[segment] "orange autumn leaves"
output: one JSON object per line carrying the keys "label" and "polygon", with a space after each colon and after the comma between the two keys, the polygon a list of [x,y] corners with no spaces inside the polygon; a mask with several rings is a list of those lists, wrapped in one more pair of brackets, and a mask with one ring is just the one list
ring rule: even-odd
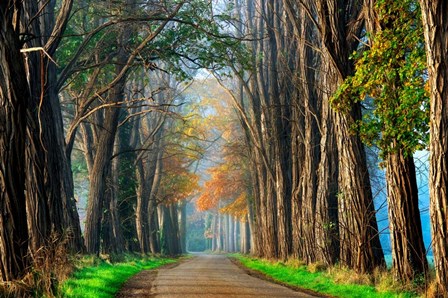
{"label": "orange autumn leaves", "polygon": [[225,162],[209,169],[210,179],[204,183],[203,190],[196,203],[198,210],[203,211],[219,208],[220,213],[226,213],[243,218],[247,213],[247,208],[244,176],[241,169],[230,163]]}
{"label": "orange autumn leaves", "polygon": [[202,82],[198,82],[194,87],[195,91],[202,96],[202,104],[207,107],[205,123],[211,137],[216,143],[211,147],[212,153],[211,160],[217,163],[206,170],[208,178],[202,187],[200,195],[196,200],[196,206],[199,211],[211,211],[230,214],[241,218],[245,218],[247,213],[247,190],[250,184],[248,183],[249,177],[247,170],[247,148],[244,141],[245,139],[238,117],[234,110],[232,101],[229,97],[228,93],[215,79],[206,79]]}

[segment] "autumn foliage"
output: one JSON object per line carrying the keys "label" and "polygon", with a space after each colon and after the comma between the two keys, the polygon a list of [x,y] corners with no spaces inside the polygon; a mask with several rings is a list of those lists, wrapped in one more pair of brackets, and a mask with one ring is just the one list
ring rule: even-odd
{"label": "autumn foliage", "polygon": [[209,171],[211,178],[204,183],[203,191],[197,201],[197,206],[200,211],[210,210],[221,206],[219,201],[228,203],[243,195],[244,191],[244,183],[242,180],[242,175],[240,170],[233,167],[228,163],[223,163],[210,169]]}
{"label": "autumn foliage", "polygon": [[226,147],[226,154],[224,157],[224,162],[220,163],[214,167],[209,168],[208,171],[210,178],[204,183],[202,192],[196,202],[198,211],[203,211],[216,209],[221,213],[225,213],[244,218],[247,213],[247,206],[248,174],[241,156],[235,148],[239,147],[233,144]]}
{"label": "autumn foliage", "polygon": [[169,156],[164,159],[164,174],[161,180],[161,186],[159,198],[162,204],[168,205],[172,203],[175,203],[188,198],[196,194],[199,189],[199,176],[189,170],[189,160],[179,155],[172,155],[174,156]]}

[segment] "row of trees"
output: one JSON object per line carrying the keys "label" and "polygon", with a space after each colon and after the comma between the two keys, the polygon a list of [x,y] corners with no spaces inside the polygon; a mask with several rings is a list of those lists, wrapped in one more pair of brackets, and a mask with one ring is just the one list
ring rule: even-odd
{"label": "row of trees", "polygon": [[[397,280],[410,281],[428,274],[427,252],[423,244],[415,167],[413,157],[414,151],[427,147],[429,135],[430,163],[430,206],[434,260],[440,294],[447,293],[446,230],[446,133],[443,127],[447,117],[444,99],[446,95],[446,49],[443,45],[448,34],[442,23],[446,20],[446,5],[440,1],[311,1],[235,0],[234,29],[237,35],[245,37],[250,54],[249,67],[232,53],[228,53],[229,66],[238,80],[232,84],[221,80],[230,93],[243,132],[248,159],[246,172],[251,184],[246,188],[248,213],[252,237],[251,250],[255,255],[275,259],[300,258],[309,263],[320,262],[331,265],[337,263],[363,273],[385,266],[383,251],[381,247],[365,146],[376,146],[386,172],[387,199],[393,263],[392,268]],[[211,200],[204,194],[199,202],[199,208]],[[217,191],[212,178],[207,186],[212,193]],[[222,199],[237,199],[237,194],[223,194]]]}
{"label": "row of trees", "polygon": [[[205,22],[211,5],[202,1],[101,1],[10,1],[0,3],[1,34],[0,89],[1,122],[0,131],[0,204],[4,211],[0,216],[0,278],[3,282],[16,280],[37,269],[54,254],[48,248],[60,243],[69,252],[85,252],[93,254],[132,251],[175,255],[185,251],[185,200],[198,190],[198,179],[193,166],[203,150],[200,145],[203,138],[197,120],[199,113],[192,100],[184,97],[181,92],[188,86],[181,82],[192,75],[185,69],[215,63],[212,58],[204,54],[205,44],[214,33],[218,37],[218,29],[210,18]],[[72,165],[85,169],[88,176],[88,201],[83,235],[75,201]]]}
{"label": "row of trees", "polygon": [[[236,111],[244,144],[228,156],[241,156],[221,164],[202,198],[203,209],[217,208],[246,220],[251,233],[250,249],[256,255],[275,259],[300,258],[307,262],[338,263],[363,273],[384,265],[364,143],[379,147],[387,173],[388,201],[394,271],[398,279],[408,281],[426,273],[428,267],[421,233],[413,153],[426,145],[429,124],[431,215],[435,266],[440,293],[448,292],[447,200],[446,139],[446,70],[447,8],[444,1],[335,0],[233,0],[233,10],[222,10],[225,4],[203,1],[56,1],[41,2],[8,0],[0,3],[0,206],[3,211],[0,215],[0,277],[4,282],[20,278],[42,259],[43,248],[69,234],[68,250],[93,253],[129,251],[178,253],[185,244],[183,219],[179,220],[177,203],[195,192],[198,177],[192,173],[192,162],[203,152],[198,143],[206,135],[194,123],[178,117],[188,108],[179,104],[179,83],[191,75],[186,69],[208,68],[227,89]],[[88,203],[85,230],[82,236],[73,193],[72,156],[77,149],[82,150],[89,176]],[[238,231],[228,215],[224,226],[217,215],[211,234],[225,226],[228,248],[235,246]],[[243,248],[248,249],[247,234],[240,229]],[[230,86],[222,74],[237,78]],[[235,201],[221,205],[218,199]]]}

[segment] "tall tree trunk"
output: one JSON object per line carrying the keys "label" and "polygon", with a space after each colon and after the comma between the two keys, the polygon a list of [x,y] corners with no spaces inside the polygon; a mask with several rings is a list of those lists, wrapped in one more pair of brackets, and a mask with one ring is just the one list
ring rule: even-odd
{"label": "tall tree trunk", "polygon": [[169,207],[162,204],[158,206],[159,212],[159,213],[161,225],[161,254],[164,255],[170,256],[172,252],[172,249],[173,245],[171,242],[171,228],[172,230],[170,216]]}
{"label": "tall tree trunk", "polygon": [[151,187],[150,187],[154,174],[155,166],[150,166],[155,164],[155,162],[142,159],[138,159],[136,163],[137,189],[136,215],[136,227],[137,237],[140,248],[140,253],[147,253],[150,251],[149,244],[149,237],[150,229],[148,219],[148,210]]}
{"label": "tall tree trunk", "polygon": [[[340,248],[340,262],[359,272],[372,272],[374,268],[385,264],[384,257],[380,243],[371,189],[364,148],[359,136],[351,131],[351,125],[361,118],[361,108],[359,103],[354,103],[348,111],[342,111],[335,114],[335,124],[339,163],[339,206]],[[350,35],[360,31],[356,21],[362,8],[362,2],[336,0],[338,1],[320,0],[316,2],[319,17],[321,37],[324,48],[324,60],[329,61],[330,73],[334,76],[327,79],[327,87],[324,91],[331,96],[346,77],[353,73],[353,66],[349,59],[350,54],[356,49],[357,41],[350,40]]]}
{"label": "tall tree trunk", "polygon": [[244,220],[246,221],[241,222],[240,236],[241,242],[240,252],[244,254],[247,254],[251,252],[251,240],[250,225],[249,220]]}
{"label": "tall tree trunk", "polygon": [[120,157],[118,156],[120,145],[119,134],[117,134],[114,149],[114,158],[111,162],[111,169],[106,188],[105,201],[105,211],[103,215],[103,229],[102,234],[103,244],[102,251],[107,254],[114,253],[120,253],[124,251],[124,241],[121,226],[119,221],[118,206],[119,180],[119,161]]}
{"label": "tall tree trunk", "polygon": [[90,178],[90,185],[88,202],[86,219],[85,236],[85,243],[87,252],[93,254],[98,254],[100,251],[100,238],[102,217],[104,205],[104,195],[105,195],[107,179],[110,175],[110,165],[115,137],[115,133],[118,117],[118,109],[114,108],[106,111],[106,123],[108,123],[107,128],[100,137],[94,163],[92,170],[89,174]]}
{"label": "tall tree trunk", "polygon": [[[411,282],[416,277],[427,273],[428,267],[423,239],[418,201],[418,192],[414,161],[411,150],[406,150],[401,139],[393,139],[389,145],[391,149],[381,148],[385,152],[388,209],[392,251],[392,269],[396,278],[406,282]],[[380,7],[376,0],[366,0],[365,3],[367,15],[366,28],[370,29],[369,34],[372,43],[378,42],[382,46],[382,41],[375,38],[376,33],[388,30],[392,32],[396,29],[398,20],[411,17],[409,15],[403,16],[406,11],[415,9],[415,3],[397,9],[395,1],[383,1]],[[406,99],[401,98],[401,92],[405,87],[397,73],[396,78],[388,78],[389,84],[387,98],[388,106],[398,109]],[[396,70],[400,70],[407,61],[407,46],[404,42],[403,45],[398,45],[394,50],[397,54],[391,67]],[[380,10],[389,8],[391,10],[387,15],[381,14]],[[400,122],[400,119],[390,119],[390,116],[386,116],[393,123]],[[384,131],[383,139],[390,138],[390,134]],[[385,104],[380,104],[382,110]],[[384,126],[388,126],[387,122]]]}
{"label": "tall tree trunk", "polygon": [[227,223],[228,221],[228,226],[227,231],[228,229],[228,236],[227,234],[228,240],[228,250],[229,252],[233,252],[235,251],[234,232],[235,227],[234,226],[235,224],[231,215],[229,213]]}
{"label": "tall tree trunk", "polygon": [[184,199],[183,201],[179,203],[180,215],[179,229],[180,241],[181,251],[183,254],[187,253],[186,241],[187,237],[187,206],[188,202]]}
{"label": "tall tree trunk", "polygon": [[28,247],[28,238],[25,193],[25,146],[26,132],[25,128],[26,106],[30,98],[25,70],[19,37],[12,24],[14,12],[11,8],[11,1],[1,1],[0,6],[0,153],[0,207],[2,211],[0,215],[0,281],[10,281],[22,277],[28,265],[27,251]]}
{"label": "tall tree trunk", "polygon": [[217,251],[217,215],[215,214],[213,214],[212,223],[211,225],[212,237],[211,249],[213,253],[214,252]]}
{"label": "tall tree trunk", "polygon": [[292,126],[291,148],[292,152],[292,166],[291,170],[292,182],[292,206],[291,210],[292,214],[292,256],[297,258],[302,255],[303,247],[302,248],[301,223],[302,201],[302,189],[301,181],[304,179],[302,174],[303,168],[303,163],[305,151],[304,150],[304,144],[303,131],[305,130],[304,125],[303,108],[301,105],[299,96],[293,106],[291,119],[295,119]]}
{"label": "tall tree trunk", "polygon": [[[138,120],[133,122],[126,122],[119,131],[120,137],[120,155],[119,172],[121,176],[118,182],[120,193],[119,191],[118,204],[119,223],[123,232],[123,238],[125,250],[132,252],[140,251],[136,229],[136,211],[135,209],[137,197],[137,193],[136,160],[136,151],[138,138],[136,137],[140,135],[139,125],[140,123]],[[123,111],[122,119],[126,119],[131,112],[137,112],[128,109]]]}
{"label": "tall tree trunk", "polygon": [[318,89],[323,91],[319,92],[320,104],[320,113],[318,114],[320,119],[319,127],[321,136],[320,141],[320,158],[317,173],[317,178],[318,182],[316,194],[316,222],[315,226],[316,248],[316,259],[328,265],[333,265],[339,260],[340,254],[340,244],[338,206],[338,190],[339,163],[335,127],[335,112],[331,109],[329,101],[330,94],[326,91],[331,82],[334,75],[328,61],[322,61],[319,68],[323,77],[321,82],[316,82]]}
{"label": "tall tree trunk", "polygon": [[[150,131],[148,136],[143,136],[146,140],[143,142],[140,136],[140,131],[135,130],[136,143],[142,148],[147,151],[142,155],[140,154],[136,162],[137,166],[136,177],[137,175],[137,193],[136,216],[136,229],[141,253],[153,252],[154,254],[160,252],[158,235],[159,231],[158,222],[156,197],[160,181],[161,169],[162,163],[161,158],[163,151],[160,147],[161,139],[163,132],[157,124],[158,119],[143,118],[141,126]],[[140,126],[138,125],[136,126],[137,130]]]}
{"label": "tall tree trunk", "polygon": [[174,203],[168,206],[164,205],[160,205],[162,219],[161,236],[161,254],[169,256],[175,256],[179,254],[180,250],[178,234],[177,204]]}
{"label": "tall tree trunk", "polygon": [[219,252],[223,251],[224,247],[223,238],[223,230],[222,215],[218,213],[216,216],[217,216],[217,223],[216,227],[217,235],[217,241],[216,250]]}
{"label": "tall tree trunk", "polygon": [[40,247],[46,243],[52,233],[60,238],[65,236],[71,239],[69,249],[75,251],[82,250],[82,242],[80,225],[73,194],[73,183],[69,160],[64,155],[65,147],[61,108],[57,94],[56,79],[56,66],[48,59],[46,55],[52,56],[56,50],[66,26],[71,9],[73,1],[67,0],[61,3],[58,16],[55,16],[56,5],[54,1],[44,4],[29,2],[23,2],[23,20],[22,29],[36,37],[27,42],[26,46],[30,48],[37,47],[44,47],[46,51],[45,56],[43,51],[34,51],[27,53],[27,68],[28,82],[33,96],[29,106],[28,118],[29,142],[30,146],[27,147],[28,172],[27,179],[27,206],[31,215],[28,219],[30,234],[30,248],[32,253],[38,251]]}
{"label": "tall tree trunk", "polygon": [[[319,68],[315,51],[306,44],[306,40],[311,40],[315,33],[311,26],[311,22],[306,16],[302,10],[301,15],[300,33],[301,38],[297,41],[300,45],[299,51],[300,59],[300,71],[303,82],[300,88],[301,94],[304,98],[303,102],[304,132],[303,130],[304,155],[302,158],[302,165],[300,185],[301,201],[300,234],[302,245],[299,257],[308,263],[316,262],[317,258],[318,247],[317,244],[318,240],[315,231],[316,227],[319,223],[316,218],[319,216],[316,212],[318,180],[317,176],[320,157],[320,141],[321,137],[317,121],[320,108],[316,90],[317,86],[315,69]],[[328,177],[320,177],[322,183],[326,183]],[[325,147],[321,147],[328,151],[331,148]]]}
{"label": "tall tree trunk", "polygon": [[391,237],[393,267],[395,278],[409,282],[419,275],[427,273],[428,267],[421,226],[420,213],[418,203],[418,192],[414,161],[412,156],[405,157],[401,151],[396,153],[390,153],[387,157],[387,162],[386,173],[388,189],[388,200],[389,222]]}
{"label": "tall tree trunk", "polygon": [[[104,198],[107,185],[107,180],[110,176],[111,160],[113,153],[115,139],[118,123],[118,117],[120,112],[120,108],[117,107],[113,108],[109,108],[105,111],[104,124],[104,128],[99,137],[96,149],[92,170],[89,174],[90,180],[90,185],[88,202],[86,219],[85,236],[85,243],[87,252],[93,254],[98,254],[100,250],[101,223],[104,205]],[[124,79],[114,87],[110,98],[117,102],[123,97],[124,85]],[[123,67],[120,63],[117,68]]]}
{"label": "tall tree trunk", "polygon": [[[98,137],[92,170],[89,172],[90,182],[89,196],[87,209],[85,233],[85,242],[87,253],[100,253],[100,240],[102,216],[104,207],[110,207],[104,205],[104,197],[107,185],[106,182],[110,175],[111,163],[121,108],[118,106],[105,109],[104,114],[103,126]],[[122,28],[122,31],[117,35],[118,50],[116,58],[115,74],[119,74],[125,69],[129,54],[125,48],[130,36],[130,32],[129,28]],[[116,103],[123,101],[125,84],[127,75],[123,75],[111,89],[108,94],[110,103]]]}
{"label": "tall tree trunk", "polygon": [[[50,72],[54,71],[54,67],[49,67],[49,61],[41,51],[26,53],[28,85],[30,89],[31,99],[28,104],[26,121],[27,125],[27,133],[26,160],[26,197],[28,217],[29,241],[30,252],[33,257],[46,246],[52,233],[57,236],[61,236],[63,222],[61,192],[59,160],[53,155],[57,146],[54,142],[55,130],[55,123],[49,95],[46,91],[47,68]],[[51,24],[48,24],[41,13],[41,9],[50,16],[53,15],[51,7],[32,2],[23,2],[23,31],[26,23],[30,22],[28,30],[36,37],[25,45],[30,48],[39,47],[46,44],[46,36],[51,34]]]}
{"label": "tall tree trunk", "polygon": [[441,0],[420,0],[423,18],[427,56],[430,90],[430,173],[429,177],[430,195],[430,209],[434,263],[440,295],[446,295],[448,291],[448,171],[448,108],[447,104],[448,98],[448,26],[448,2]]}
{"label": "tall tree trunk", "polygon": [[240,236],[240,222],[236,217],[232,217],[233,225],[234,228],[233,233],[233,252],[241,251],[240,250],[240,241],[238,241]]}
{"label": "tall tree trunk", "polygon": [[[350,126],[353,120],[349,120],[347,116],[337,112],[336,116],[338,144],[339,158],[339,218],[341,249],[340,261],[359,272],[372,272],[375,267],[385,267],[384,257],[379,238],[379,234],[371,189],[364,148],[358,136],[352,134]],[[351,119],[361,119],[360,105],[356,105],[353,107]]]}
{"label": "tall tree trunk", "polygon": [[292,245],[291,240],[292,227],[291,224],[291,182],[289,178],[290,168],[290,126],[289,122],[290,116],[290,99],[287,90],[283,84],[285,80],[283,77],[289,67],[288,63],[288,57],[280,51],[285,47],[284,42],[283,14],[282,1],[269,0],[267,3],[267,30],[269,38],[267,63],[269,68],[268,72],[269,82],[270,119],[272,127],[272,134],[269,136],[274,139],[273,158],[273,163],[272,168],[275,175],[275,186],[276,195],[275,200],[276,204],[275,208],[277,212],[276,218],[277,234],[277,238],[282,240],[278,242],[277,254],[280,259],[286,260],[291,252]]}
{"label": "tall tree trunk", "polygon": [[154,254],[160,252],[160,242],[159,233],[160,229],[157,218],[158,218],[157,209],[158,204],[157,200],[157,196],[159,189],[161,181],[162,176],[163,160],[163,150],[159,140],[158,149],[156,160],[156,164],[155,168],[154,177],[152,181],[151,190],[149,198],[148,214],[149,230],[149,239],[151,252]]}
{"label": "tall tree trunk", "polygon": [[181,250],[179,234],[179,221],[178,210],[178,206],[177,202],[173,203],[169,206],[171,223],[172,229],[171,228],[173,246],[173,250],[172,255],[177,255],[181,254]]}
{"label": "tall tree trunk", "polygon": [[339,258],[339,235],[338,200],[337,196],[338,192],[338,156],[336,142],[336,137],[334,127],[334,113],[331,109],[327,98],[323,95],[320,127],[322,135],[320,142],[320,160],[317,174],[319,183],[316,195],[316,230],[315,230],[317,250],[316,252],[318,260],[329,265],[335,264]]}

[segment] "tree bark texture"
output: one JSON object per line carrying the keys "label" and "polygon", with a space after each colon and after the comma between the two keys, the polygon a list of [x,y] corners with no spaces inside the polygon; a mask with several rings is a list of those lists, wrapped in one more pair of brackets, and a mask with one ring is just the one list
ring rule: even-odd
{"label": "tree bark texture", "polygon": [[14,12],[11,8],[12,4],[20,1],[1,1],[0,6],[0,152],[0,206],[1,210],[0,217],[0,281],[10,281],[22,277],[28,265],[28,258],[27,254],[28,244],[27,218],[25,196],[25,159],[26,119],[26,107],[30,97],[23,58],[20,52],[21,44],[19,40],[17,28],[14,28],[12,23]]}
{"label": "tree bark texture", "polygon": [[[328,94],[324,92],[321,95],[322,100],[321,104],[320,123],[321,136],[320,143],[320,159],[317,172],[318,178],[318,186],[316,196],[316,223],[315,230],[317,250],[317,260],[329,265],[334,264],[339,260],[340,249],[339,236],[338,197],[337,199],[338,189],[338,177],[339,165],[334,122],[335,114],[331,108],[329,102]],[[326,75],[322,81],[322,87],[326,85],[326,80],[330,77],[328,64],[323,64],[320,70]]]}
{"label": "tree bark texture", "polygon": [[[372,272],[374,268],[385,264],[379,236],[364,148],[359,136],[351,131],[351,125],[361,118],[361,108],[359,103],[354,103],[348,111],[342,111],[335,114],[335,127],[336,131],[339,165],[339,218],[340,250],[340,262],[359,272]],[[349,59],[350,54],[356,49],[357,41],[349,37],[359,32],[359,25],[356,21],[362,8],[362,3],[357,1],[334,1],[318,0],[316,4],[319,17],[320,30],[324,52],[323,59],[329,62],[329,74],[333,74],[333,78],[328,78],[327,86],[324,90],[330,97],[346,77],[353,73],[353,66]]]}
{"label": "tree bark texture", "polygon": [[[94,158],[92,170],[89,172],[90,182],[90,186],[86,218],[85,237],[85,243],[87,252],[93,254],[98,254],[100,251],[100,243],[102,216],[104,205],[104,198],[107,187],[107,181],[110,176],[111,164],[115,139],[115,135],[117,130],[120,108],[118,107],[105,109],[104,115],[103,130],[99,136]],[[117,102],[123,99],[125,81],[123,79],[119,84],[115,85],[110,95],[111,100]],[[119,72],[123,64],[118,64],[117,68],[117,72]]]}
{"label": "tree bark texture", "polygon": [[93,254],[98,254],[100,251],[100,245],[101,227],[104,204],[104,198],[107,185],[106,186],[107,180],[110,175],[111,159],[113,151],[116,129],[118,122],[118,117],[119,109],[117,108],[107,109],[106,113],[104,126],[106,129],[100,136],[92,170],[89,174],[90,178],[90,183],[89,194],[86,218],[85,237],[85,243],[87,252]]}
{"label": "tree bark texture", "polygon": [[169,256],[175,256],[181,254],[178,233],[178,223],[177,204],[172,204],[168,206],[161,204],[160,207],[162,220],[161,233],[161,254]]}
{"label": "tree bark texture", "polygon": [[40,47],[45,48],[46,54],[41,50],[33,50],[26,53],[26,67],[29,87],[32,95],[28,108],[27,119],[28,140],[27,153],[27,207],[32,215],[27,218],[30,232],[30,248],[32,253],[36,251],[46,243],[51,235],[60,238],[69,237],[69,249],[73,251],[82,251],[81,233],[78,216],[73,195],[73,183],[69,161],[65,157],[65,148],[61,109],[55,84],[56,80],[56,66],[46,55],[52,56],[57,48],[66,26],[72,5],[72,1],[63,1],[57,16],[55,16],[55,2],[45,3],[37,3],[30,1],[23,1],[22,30],[37,37],[30,40],[25,44],[27,48]]}
{"label": "tree bark texture", "polygon": [[272,126],[269,137],[274,138],[273,161],[272,170],[275,174],[275,181],[278,239],[280,239],[278,246],[278,257],[283,260],[286,260],[291,252],[292,245],[291,240],[292,233],[291,214],[291,183],[289,173],[290,173],[291,155],[290,148],[291,144],[290,137],[290,98],[288,90],[284,84],[285,83],[289,67],[288,62],[288,55],[284,53],[280,50],[285,48],[285,34],[282,1],[269,0],[267,4],[267,30],[269,38],[269,55],[267,56],[269,63],[269,87],[268,92],[271,103],[269,107]]}
{"label": "tree bark texture", "polygon": [[[150,160],[145,159],[141,159],[137,160],[137,164],[136,168],[137,174],[137,191],[136,216],[136,226],[137,236],[140,248],[140,253],[147,253],[150,251],[149,242],[149,236],[150,232],[148,214],[149,202],[151,190],[152,182],[154,178],[155,166],[155,161],[148,157]],[[152,157],[154,154],[151,154]]]}
{"label": "tree bark texture", "polygon": [[158,223],[158,218],[157,207],[159,204],[157,200],[157,196],[159,189],[163,172],[162,174],[163,162],[163,150],[158,148],[158,152],[156,162],[156,166],[154,176],[152,183],[151,190],[149,198],[148,212],[149,230],[149,239],[151,252],[154,254],[160,252],[160,239],[159,235],[160,227]]}
{"label": "tree bark texture", "polygon": [[[86,252],[99,254],[100,248],[100,244],[101,228],[103,209],[110,207],[104,205],[105,193],[107,186],[107,182],[110,177],[111,164],[121,108],[120,106],[115,106],[104,109],[104,118],[101,119],[101,113],[96,113],[101,120],[102,125],[96,134],[97,138],[97,142],[95,145],[95,152],[92,169],[89,173],[90,181],[90,186],[86,218],[85,237]],[[131,32],[129,28],[123,27],[117,36],[118,47],[116,57],[115,74],[119,78],[109,91],[107,95],[110,103],[116,103],[124,101],[125,94],[124,90],[126,83],[127,73],[120,75],[126,67],[129,54],[125,48],[129,40]]]}
{"label": "tree bark texture", "polygon": [[430,91],[430,173],[429,177],[430,195],[430,210],[434,263],[440,295],[446,295],[448,291],[448,177],[448,82],[448,2],[441,0],[420,0],[422,10],[427,56]]}
{"label": "tree bark texture", "polygon": [[181,250],[182,254],[188,253],[187,252],[187,248],[186,244],[187,236],[187,206],[188,202],[184,199],[183,201],[179,203],[180,218],[179,221],[179,233]]}
{"label": "tree bark texture", "polygon": [[103,253],[108,254],[114,253],[117,254],[124,252],[124,242],[122,230],[119,220],[118,205],[119,183],[119,177],[120,173],[119,168],[120,157],[119,153],[120,143],[119,134],[117,134],[114,149],[114,157],[111,162],[111,168],[110,175],[107,182],[105,197],[105,211],[103,215],[103,220],[102,227],[103,225],[102,238],[103,244],[102,249]]}
{"label": "tree bark texture", "polygon": [[428,267],[421,226],[417,184],[414,161],[412,156],[405,157],[401,151],[396,153],[390,153],[387,158],[387,165],[386,172],[388,192],[388,201],[389,223],[391,238],[393,268],[395,277],[398,279],[409,282],[423,273],[426,277]]}
{"label": "tree bark texture", "polygon": [[[317,261],[317,243],[318,239],[315,230],[318,223],[316,209],[317,205],[318,171],[318,167],[320,159],[320,146],[321,133],[319,129],[318,117],[320,109],[320,105],[317,90],[317,86],[315,69],[318,69],[319,62],[317,61],[315,51],[307,45],[306,40],[311,40],[315,33],[310,20],[302,10],[300,12],[300,23],[296,29],[296,37],[299,44],[300,67],[299,72],[301,76],[300,96],[304,98],[301,105],[302,112],[304,119],[303,139],[302,137],[304,154],[301,158],[302,166],[300,181],[301,207],[301,214],[299,218],[299,233],[301,241],[300,249],[298,253],[299,257],[308,263],[312,263]],[[297,38],[299,33],[302,38]],[[328,150],[328,147],[322,147]]]}

